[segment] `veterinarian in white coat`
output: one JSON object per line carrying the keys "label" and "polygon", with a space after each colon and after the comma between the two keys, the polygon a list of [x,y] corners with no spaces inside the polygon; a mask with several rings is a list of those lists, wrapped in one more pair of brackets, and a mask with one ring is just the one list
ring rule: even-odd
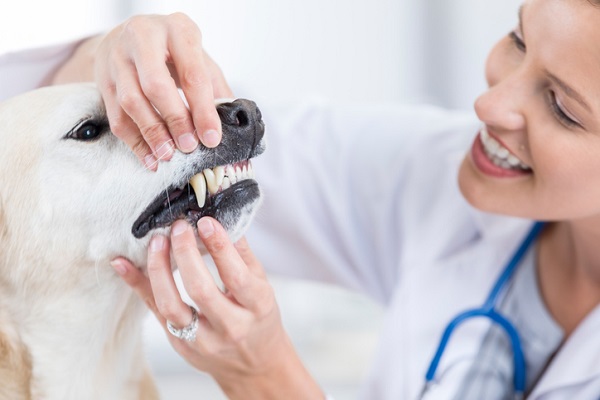
{"label": "veterinarian in white coat", "polygon": [[[193,342],[170,337],[175,348],[194,366],[211,373],[231,398],[320,398],[324,394],[301,364],[283,330],[273,297],[258,260],[270,270],[339,284],[362,291],[386,305],[388,311],[376,360],[360,396],[365,399],[493,399],[526,398],[544,400],[600,398],[600,254],[597,250],[600,233],[600,115],[598,63],[588,61],[600,56],[600,13],[586,1],[559,1],[529,0],[521,11],[521,25],[491,51],[486,71],[490,89],[476,101],[476,116],[446,112],[438,109],[377,106],[342,108],[327,104],[308,104],[291,111],[262,106],[270,137],[269,150],[253,163],[267,198],[249,236],[256,258],[243,240],[233,248],[216,222],[203,218],[198,231],[219,268],[229,293],[221,297],[208,282],[190,227],[180,221],[173,226],[171,241],[157,236],[150,245],[149,262],[158,318],[184,327],[192,315],[170,286],[168,252],[172,246],[178,266],[199,271],[190,281],[191,296],[203,312]],[[466,321],[454,332],[429,385],[424,382],[444,329],[459,312],[480,307],[490,297],[509,261],[517,261],[490,309],[507,318],[519,333],[524,371],[505,332],[486,318]],[[123,260],[114,266],[143,298],[152,298],[149,281]],[[544,225],[534,225],[534,220],[553,221]],[[516,389],[524,378],[524,394]]]}

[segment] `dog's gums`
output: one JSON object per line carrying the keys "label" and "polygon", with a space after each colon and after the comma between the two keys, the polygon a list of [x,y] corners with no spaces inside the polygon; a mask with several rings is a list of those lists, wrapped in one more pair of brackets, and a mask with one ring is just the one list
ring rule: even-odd
{"label": "dog's gums", "polygon": [[257,200],[260,195],[258,184],[254,179],[254,173],[250,161],[246,160],[226,166],[218,166],[212,169],[206,169],[192,177],[188,183],[178,186],[171,186],[154,200],[138,218],[134,224],[132,230],[133,235],[137,238],[142,238],[151,230],[169,226],[177,219],[184,218],[194,225],[202,216],[210,216],[221,221],[221,215],[231,209],[239,209]]}

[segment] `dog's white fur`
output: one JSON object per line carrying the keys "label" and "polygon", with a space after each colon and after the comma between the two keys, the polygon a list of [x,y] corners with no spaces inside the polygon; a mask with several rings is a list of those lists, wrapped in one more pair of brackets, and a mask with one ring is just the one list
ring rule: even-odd
{"label": "dog's white fur", "polygon": [[[150,235],[136,240],[131,233],[132,224],[150,202],[169,185],[189,175],[194,161],[204,156],[200,150],[190,155],[176,154],[170,162],[161,164],[156,174],[143,168],[125,144],[110,134],[104,135],[93,143],[63,138],[79,121],[92,117],[104,118],[104,110],[98,91],[91,85],[68,85],[35,90],[0,104],[0,399],[86,399],[153,399],[158,397],[145,365],[140,332],[145,306],[114,272],[108,262],[120,254],[141,266],[145,265],[146,249]],[[236,238],[246,226],[237,226],[231,233]],[[247,225],[248,219],[237,225]]]}

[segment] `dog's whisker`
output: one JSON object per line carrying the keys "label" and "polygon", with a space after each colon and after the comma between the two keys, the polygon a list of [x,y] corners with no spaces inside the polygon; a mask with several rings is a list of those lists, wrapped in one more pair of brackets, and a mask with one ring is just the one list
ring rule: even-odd
{"label": "dog's whisker", "polygon": [[[165,142],[160,146],[156,149],[156,153],[161,153],[160,150],[164,148],[166,146],[171,146],[172,148],[173,139],[169,139],[169,140]],[[157,162],[163,159],[163,156],[159,156],[159,158],[155,161]]]}
{"label": "dog's whisker", "polygon": [[149,169],[151,170],[161,161],[160,157],[159,159],[157,159],[151,163],[152,164],[146,166],[148,170]]}
{"label": "dog's whisker", "polygon": [[165,194],[167,198],[167,202],[169,211],[171,218],[173,218],[172,212],[172,208],[169,196],[168,189],[169,188],[165,188]]}
{"label": "dog's whisker", "polygon": [[[165,155],[161,155],[150,164],[145,166],[148,169],[154,169],[154,168],[160,161],[164,159]],[[156,153],[160,153],[162,154],[160,151],[162,149],[166,146],[170,146],[173,141],[173,139],[169,139],[169,140],[165,142],[160,146],[156,149]],[[163,154],[165,154],[169,153],[167,152]]]}
{"label": "dog's whisker", "polygon": [[219,165],[219,158],[223,163],[227,163],[227,161],[224,157],[219,154],[215,152],[214,154],[213,152],[213,164],[215,165]]}

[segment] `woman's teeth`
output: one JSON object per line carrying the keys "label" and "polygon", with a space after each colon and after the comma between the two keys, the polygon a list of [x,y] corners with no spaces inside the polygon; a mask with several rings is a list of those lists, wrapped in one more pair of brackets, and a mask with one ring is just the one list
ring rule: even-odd
{"label": "woman's teeth", "polygon": [[193,176],[189,182],[195,193],[199,207],[204,207],[207,197],[227,189],[232,185],[246,179],[254,179],[255,175],[250,160],[230,165],[216,167],[212,169],[207,169]]}
{"label": "woman's teeth", "polygon": [[514,155],[512,154],[496,140],[490,136],[485,126],[481,130],[480,136],[483,145],[484,151],[493,164],[502,168],[507,169],[532,170],[529,166],[525,164]]}

